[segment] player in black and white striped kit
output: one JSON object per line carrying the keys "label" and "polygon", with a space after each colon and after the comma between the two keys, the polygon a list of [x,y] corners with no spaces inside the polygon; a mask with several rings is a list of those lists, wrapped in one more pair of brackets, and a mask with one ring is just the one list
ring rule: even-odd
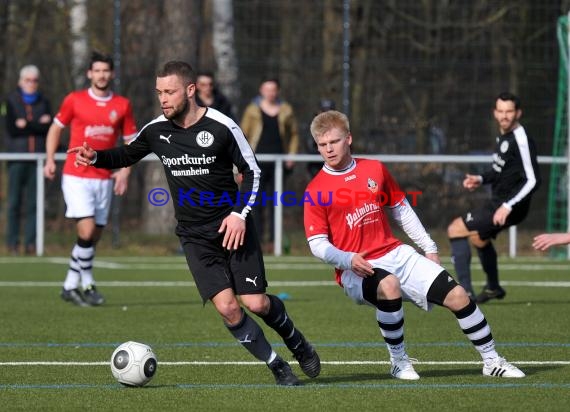
{"label": "player in black and white striped kit", "polygon": [[[184,62],[170,61],[157,73],[156,90],[163,114],[146,125],[129,145],[114,149],[96,152],[86,145],[70,149],[67,153],[76,153],[76,164],[107,168],[118,168],[134,164],[150,153],[155,153],[162,162],[168,182],[178,224],[176,230],[186,255],[187,261],[203,301],[211,300],[231,333],[251,354],[268,365],[279,385],[299,385],[300,381],[293,373],[288,363],[275,353],[258,324],[241,308],[237,295],[248,310],[259,317],[279,334],[307,376],[316,377],[320,372],[320,360],[314,348],[294,326],[286,311],[283,303],[278,297],[266,294],[267,285],[262,253],[250,213],[259,185],[260,171],[253,152],[240,128],[234,121],[217,110],[198,106],[195,100],[196,76],[191,66]],[[234,179],[233,164],[244,177],[240,193]]]}
{"label": "player in black and white striped kit", "polygon": [[471,252],[469,241],[475,246],[483,268],[487,276],[487,283],[475,300],[480,304],[492,299],[502,299],[506,294],[505,290],[499,285],[497,255],[491,240],[500,232],[508,227],[519,224],[526,218],[530,207],[532,195],[540,186],[540,178],[535,144],[519,122],[522,112],[519,98],[511,93],[503,92],[496,99],[494,114],[501,134],[497,139],[492,168],[481,175],[467,174],[462,185],[472,191],[484,184],[492,184],[492,197],[487,203],[470,210],[462,216],[454,219],[448,227],[448,234],[451,244],[453,261],[460,284],[473,296],[470,268]]}

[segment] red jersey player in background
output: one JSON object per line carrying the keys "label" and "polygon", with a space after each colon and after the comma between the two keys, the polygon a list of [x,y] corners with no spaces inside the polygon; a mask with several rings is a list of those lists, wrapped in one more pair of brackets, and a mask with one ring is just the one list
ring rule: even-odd
{"label": "red jersey player in background", "polygon": [[[390,355],[392,376],[399,379],[414,380],[419,378],[406,351],[404,340],[404,317],[402,300],[408,300],[428,312],[434,304],[451,309],[463,331],[484,360],[483,375],[518,378],[526,375],[497,354],[490,328],[483,314],[475,303],[440,264],[436,245],[426,231],[394,179],[384,165],[379,161],[351,157],[351,138],[348,117],[337,111],[332,110],[317,115],[311,123],[311,133],[324,160],[324,166],[308,185],[305,195],[304,223],[306,234],[312,253],[322,260],[335,266],[337,281],[347,295],[358,304],[365,304],[376,308],[376,319]],[[385,209],[406,234],[424,251],[425,256],[395,238],[390,228]]]}
{"label": "red jersey player in background", "polygon": [[[66,205],[66,218],[75,219],[77,227],[77,242],[72,248],[69,268],[61,293],[61,298],[80,306],[96,306],[104,303],[104,298],[96,289],[92,271],[96,243],[100,239],[103,229],[107,222],[113,191],[117,195],[122,195],[127,189],[130,170],[126,167],[114,173],[109,170],[74,165],[74,157],[67,157],[63,168],[62,188]],[[88,89],[72,92],[66,96],[48,132],[46,147],[47,156],[44,174],[49,180],[54,179],[56,170],[54,155],[59,145],[62,132],[67,125],[71,126],[69,147],[81,146],[85,143],[97,150],[109,149],[115,147],[120,136],[127,142],[135,136],[137,131],[130,102],[127,98],[114,94],[111,89],[114,65],[111,56],[93,52],[86,77],[92,82]]]}

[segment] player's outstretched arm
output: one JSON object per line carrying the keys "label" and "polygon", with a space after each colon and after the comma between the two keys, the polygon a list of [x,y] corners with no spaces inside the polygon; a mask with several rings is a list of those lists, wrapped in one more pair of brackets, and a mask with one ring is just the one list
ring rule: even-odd
{"label": "player's outstretched arm", "polygon": [[74,162],[76,166],[88,166],[92,165],[96,157],[96,153],[85,141],[82,146],[71,148],[67,151],[67,154],[75,153],[76,157],[75,162]]}
{"label": "player's outstretched arm", "polygon": [[547,233],[536,236],[533,240],[533,244],[532,245],[535,249],[543,251],[553,246],[560,245],[570,244],[570,233],[552,233],[550,234]]}

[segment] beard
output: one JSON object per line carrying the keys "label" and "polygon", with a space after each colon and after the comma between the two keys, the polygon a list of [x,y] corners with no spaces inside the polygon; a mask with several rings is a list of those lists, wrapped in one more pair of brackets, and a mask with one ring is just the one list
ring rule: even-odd
{"label": "beard", "polygon": [[499,122],[499,127],[501,131],[502,134],[505,134],[513,130],[517,125],[517,121],[516,119],[511,121],[507,119],[503,121]]}
{"label": "beard", "polygon": [[103,91],[107,91],[110,87],[111,81],[101,80],[97,82],[92,82],[92,87],[98,90]]}
{"label": "beard", "polygon": [[183,104],[175,108],[173,108],[171,113],[167,114],[163,111],[164,116],[168,119],[179,123],[182,122],[182,121],[189,110],[189,104],[188,100],[184,99]]}

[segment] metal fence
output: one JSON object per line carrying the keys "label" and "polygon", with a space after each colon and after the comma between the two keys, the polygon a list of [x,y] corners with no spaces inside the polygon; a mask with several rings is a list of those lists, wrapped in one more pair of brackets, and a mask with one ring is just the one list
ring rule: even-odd
{"label": "metal fence", "polygon": [[[37,198],[36,223],[37,227],[36,252],[38,256],[42,256],[44,252],[45,220],[45,212],[46,208],[45,201],[46,196],[43,169],[45,158],[45,154],[7,153],[0,153],[0,161],[35,161],[37,165]],[[484,164],[489,164],[491,160],[490,156],[467,156],[445,155],[420,156],[416,155],[394,155],[368,156],[362,157],[374,158],[386,163],[409,164],[467,164],[471,165]],[[278,155],[264,154],[257,156],[259,162],[273,162],[275,166],[275,190],[277,194],[284,193],[283,177],[284,162],[290,160],[297,162],[321,162],[321,157],[317,155]],[[275,202],[274,224],[275,228],[274,239],[274,255],[279,256],[283,254],[283,226],[283,201]],[[565,164],[570,175],[570,159],[559,157],[538,156],[539,164]],[[516,227],[511,227],[509,234],[509,256],[515,257],[517,252],[517,246]],[[143,161],[159,161],[155,155],[148,155]],[[55,158],[59,161],[66,159],[66,154],[58,153]]]}

